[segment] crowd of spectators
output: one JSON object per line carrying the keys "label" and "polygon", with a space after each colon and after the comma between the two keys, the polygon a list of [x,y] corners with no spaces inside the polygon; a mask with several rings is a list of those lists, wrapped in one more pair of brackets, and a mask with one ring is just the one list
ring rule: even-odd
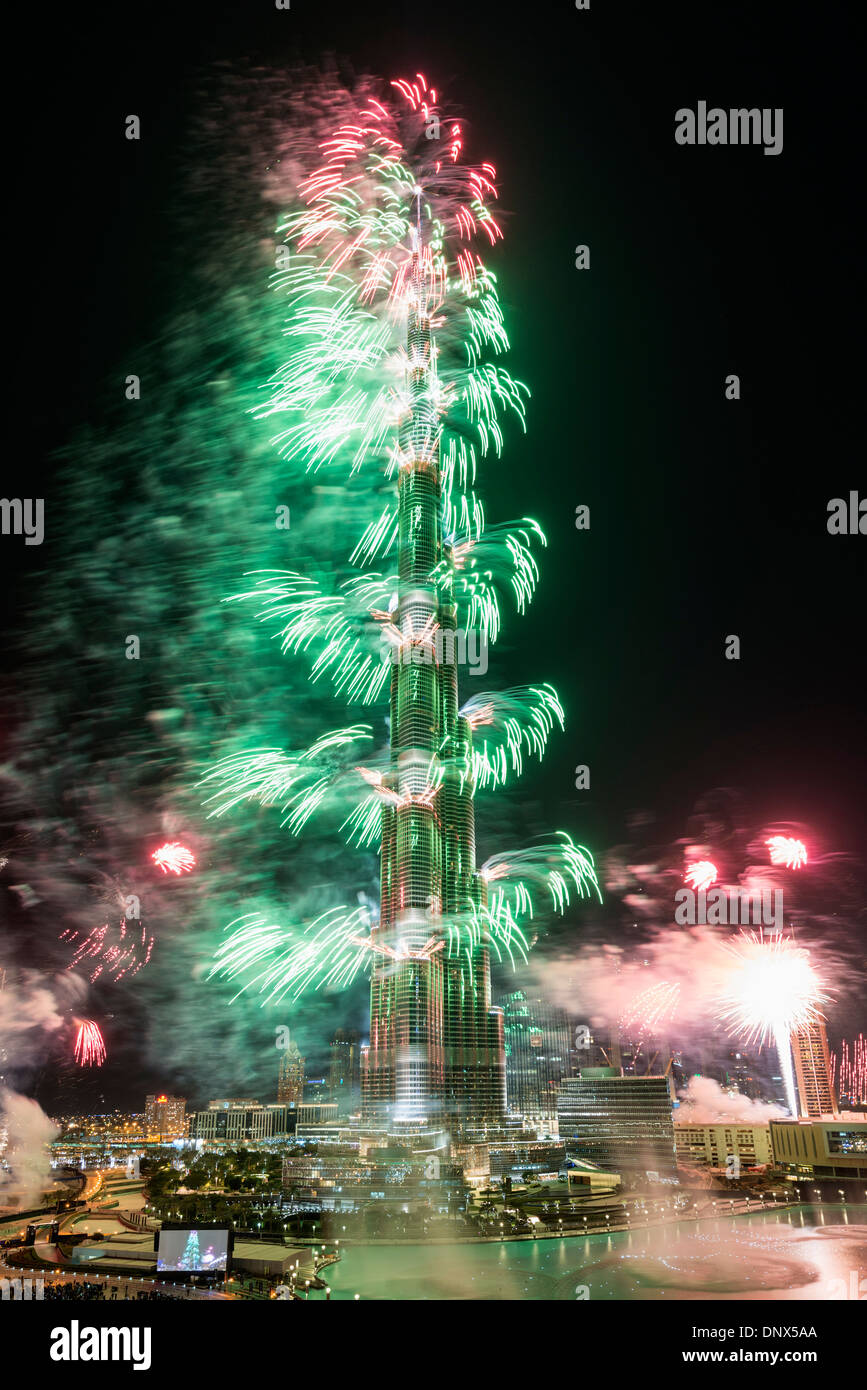
{"label": "crowd of spectators", "polygon": [[[44,1299],[75,1301],[115,1299],[122,1295],[120,1285],[114,1284],[90,1282],[86,1280],[77,1281],[58,1281],[51,1283],[46,1282],[44,1288]],[[137,1290],[134,1297],[138,1300],[155,1301],[170,1301],[176,1296],[155,1288]]]}

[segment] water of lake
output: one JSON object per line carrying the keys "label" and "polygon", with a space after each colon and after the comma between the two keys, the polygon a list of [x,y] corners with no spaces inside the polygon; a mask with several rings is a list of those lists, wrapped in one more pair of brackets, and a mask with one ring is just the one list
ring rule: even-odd
{"label": "water of lake", "polygon": [[867,1295],[867,1206],[836,1207],[802,1207],[741,1217],[713,1219],[608,1235],[488,1244],[357,1246],[345,1250],[340,1261],[326,1272],[334,1298],[376,1300],[575,1300],[579,1298],[619,1300],[829,1300]]}

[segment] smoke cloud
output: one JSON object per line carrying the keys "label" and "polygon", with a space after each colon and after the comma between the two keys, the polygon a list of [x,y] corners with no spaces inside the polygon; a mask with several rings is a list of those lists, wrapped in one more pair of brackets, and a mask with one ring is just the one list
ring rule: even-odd
{"label": "smoke cloud", "polygon": [[787,1112],[777,1106],[736,1093],[727,1092],[712,1078],[704,1076],[692,1076],[683,1091],[679,1093],[681,1104],[678,1120],[684,1123],[709,1124],[730,1122],[754,1125],[767,1124],[769,1120],[788,1118]]}
{"label": "smoke cloud", "polygon": [[51,1170],[47,1148],[59,1131],[35,1101],[3,1087],[0,1093],[0,1154],[5,1148],[4,1161],[6,1166],[0,1167],[0,1206],[26,1209],[39,1201],[45,1188],[51,1183]]}

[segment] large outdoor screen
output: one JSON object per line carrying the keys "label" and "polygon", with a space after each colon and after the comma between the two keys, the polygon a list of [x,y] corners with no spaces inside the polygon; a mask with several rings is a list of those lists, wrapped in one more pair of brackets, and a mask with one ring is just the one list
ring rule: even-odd
{"label": "large outdoor screen", "polygon": [[229,1245],[229,1229],[199,1228],[176,1228],[160,1230],[157,1248],[157,1272],[203,1272],[226,1271]]}

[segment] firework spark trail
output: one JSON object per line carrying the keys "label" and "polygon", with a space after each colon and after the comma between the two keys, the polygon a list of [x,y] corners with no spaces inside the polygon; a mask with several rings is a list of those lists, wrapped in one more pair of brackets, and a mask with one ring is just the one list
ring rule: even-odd
{"label": "firework spark trail", "polygon": [[648,987],[638,994],[621,1017],[620,1022],[621,1029],[626,1030],[637,1028],[641,1037],[658,1033],[664,1024],[672,1022],[675,1017],[680,999],[681,987],[679,983],[662,981]]}
{"label": "firework spark trail", "polygon": [[[279,428],[273,442],[293,472],[340,474],[341,486],[366,499],[348,563],[357,570],[350,579],[333,572],[327,583],[290,571],[260,571],[253,588],[230,601],[251,600],[286,654],[308,657],[312,683],[324,676],[346,700],[385,704],[393,662],[443,664],[436,644],[472,630],[493,643],[501,629],[501,593],[523,614],[534,594],[539,573],[534,551],[546,538],[532,518],[489,526],[474,484],[480,460],[501,452],[508,417],[524,428],[528,390],[496,360],[510,347],[494,277],[479,250],[503,236],[490,208],[497,195],[493,166],[465,163],[462,121],[444,113],[421,74],[412,82],[396,81],[382,102],[366,91],[352,116],[342,100],[340,119],[301,179],[278,229],[288,251],[272,281],[286,307],[287,358],[272,374],[254,416]],[[353,846],[370,846],[380,837],[382,818],[414,804],[438,816],[445,774],[468,797],[520,775],[528,756],[542,757],[554,726],[564,726],[564,711],[552,686],[537,685],[474,697],[459,712],[478,738],[444,739],[427,769],[364,757],[351,744],[372,735],[365,725],[339,730],[298,753],[269,748],[224,757],[199,784],[215,788],[207,803],[216,818],[246,801],[279,808],[288,829],[296,835],[315,812],[337,806],[345,813],[340,829]],[[275,925],[264,911],[236,919],[218,953],[216,974],[250,976],[268,998],[347,982],[384,952],[346,908],[334,907],[300,931]],[[521,922],[536,911],[538,890],[561,913],[573,890],[580,898],[600,891],[592,856],[565,836],[562,844],[520,854],[508,875],[502,860],[489,905],[438,920],[441,946],[414,942],[413,950],[468,953],[485,940],[501,958],[527,955]],[[435,534],[417,536],[429,589],[437,596],[418,619],[400,597],[402,582],[387,559],[398,550],[397,498],[408,470],[421,481],[436,478]]]}
{"label": "firework spark trail", "polygon": [[831,1072],[832,1086],[836,1087],[841,1103],[844,1099],[851,1105],[867,1105],[867,1039],[860,1033],[857,1038],[850,1044],[847,1040],[843,1040],[840,1054],[831,1053]]}
{"label": "firework spark trail", "polygon": [[307,988],[346,987],[370,959],[369,935],[370,919],[367,909],[336,907],[327,910],[301,930],[283,927],[271,921],[261,912],[247,914],[227,926],[230,936],[218,949],[211,973],[232,980],[248,976],[250,971],[258,968],[258,973],[244,980],[237,994],[258,985],[263,1004],[279,1001],[286,996],[296,1000]]}
{"label": "firework spark trail", "polygon": [[74,1048],[74,1059],[79,1066],[101,1066],[105,1062],[107,1053],[101,1032],[97,1024],[91,1020],[83,1020],[75,1019],[74,1021],[78,1026]]}
{"label": "firework spark trail", "polygon": [[95,928],[75,946],[79,933],[73,929],[66,929],[59,938],[74,946],[74,952],[67,969],[74,970],[90,959],[96,961],[89,976],[92,984],[105,972],[116,982],[125,977],[132,978],[149,962],[154,943],[145,926],[141,925],[140,931],[133,930],[123,918],[115,932],[108,923]]}
{"label": "firework spark trail", "polygon": [[311,816],[329,802],[336,800],[341,807],[368,803],[364,779],[357,768],[358,743],[372,741],[372,729],[366,725],[354,725],[330,731],[321,736],[306,750],[288,754],[278,749],[255,750],[230,755],[215,765],[199,783],[205,788],[215,784],[218,789],[206,801],[211,817],[221,817],[244,801],[256,801],[259,805],[279,808],[284,825],[295,835],[299,834]]}
{"label": "firework spark trail", "polygon": [[555,726],[564,727],[564,713],[556,691],[549,685],[520,687],[498,692],[480,692],[465,703],[460,712],[479,734],[478,743],[474,740],[473,749],[472,782],[480,789],[503,786],[511,773],[520,777],[523,770],[524,754],[531,754],[543,758],[549,735]]}
{"label": "firework spark trail", "polygon": [[189,849],[179,842],[168,842],[154,851],[151,857],[156,865],[166,874],[170,872],[178,876],[191,871],[196,865],[196,858]]}
{"label": "firework spark trail", "polygon": [[559,832],[559,842],[499,853],[489,857],[481,867],[480,873],[489,886],[489,908],[495,914],[505,913],[515,922],[523,917],[532,918],[537,910],[545,905],[536,902],[535,893],[540,889],[550,896],[552,909],[562,916],[570,901],[570,882],[579,898],[594,894],[602,901],[593,856],[585,847],[575,844],[566,832]]}
{"label": "firework spark trail", "polygon": [[802,841],[796,838],[779,835],[774,835],[765,842],[769,850],[771,863],[775,866],[783,866],[787,868],[799,869],[807,863],[807,852],[806,847]]}
{"label": "firework spark trail", "polygon": [[757,932],[742,932],[726,950],[730,963],[730,975],[720,999],[721,1016],[733,1036],[749,1044],[763,1044],[771,1039],[778,1051],[790,1114],[796,1118],[798,1111],[791,1052],[791,1035],[821,1021],[824,1017],[821,1006],[830,1001],[823,982],[810,963],[809,953],[785,937],[765,938]]}

